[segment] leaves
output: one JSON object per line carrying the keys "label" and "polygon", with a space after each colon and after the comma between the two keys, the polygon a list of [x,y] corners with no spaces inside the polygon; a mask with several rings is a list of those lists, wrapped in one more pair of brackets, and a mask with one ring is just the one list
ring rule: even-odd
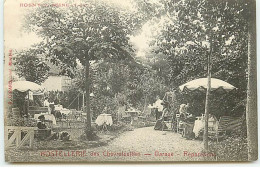
{"label": "leaves", "polygon": [[18,51],[15,55],[15,64],[14,62],[16,74],[20,77],[24,77],[27,81],[31,81],[40,84],[45,81],[48,77],[48,73],[50,69],[44,59],[44,54],[38,49],[30,49],[19,52]]}
{"label": "leaves", "polygon": [[210,109],[215,114],[229,114],[240,115],[244,112],[234,111],[230,111],[235,108],[235,104],[246,98],[247,78],[246,74],[247,64],[247,31],[248,29],[247,18],[249,11],[247,6],[247,2],[241,0],[225,1],[214,1],[202,0],[196,1],[190,0],[174,1],[162,0],[160,2],[164,8],[164,13],[161,13],[161,18],[166,18],[162,31],[160,33],[151,44],[154,53],[157,58],[155,59],[159,64],[166,60],[168,67],[164,66],[163,70],[157,73],[164,78],[170,86],[174,88],[189,81],[197,78],[206,77],[207,73],[207,60],[210,44],[212,48],[212,70],[212,77],[218,78],[228,82],[237,87],[238,91],[229,95],[224,95],[226,101],[220,103],[218,98],[212,98],[213,105],[217,108],[221,107],[224,110]]}
{"label": "leaves", "polygon": [[65,9],[52,7],[44,8],[39,8],[26,16],[26,28],[34,31],[41,36],[46,38],[46,44],[44,45],[49,53],[49,59],[55,59],[50,61],[56,63],[67,64],[68,69],[66,71],[73,69],[77,66],[76,61],[77,59],[83,66],[86,61],[97,60],[101,58],[132,58],[128,52],[131,48],[130,44],[128,43],[129,39],[128,35],[134,30],[135,25],[133,21],[135,18],[133,14],[128,13],[124,10],[113,7],[111,5],[98,2],[89,1],[85,0],[88,4],[88,8],[85,8],[74,6],[69,7]]}

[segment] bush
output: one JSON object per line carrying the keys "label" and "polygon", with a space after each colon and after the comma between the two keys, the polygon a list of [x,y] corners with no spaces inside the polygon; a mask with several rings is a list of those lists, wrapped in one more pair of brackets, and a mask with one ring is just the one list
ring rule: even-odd
{"label": "bush", "polygon": [[247,141],[245,137],[238,136],[236,135],[237,136],[232,136],[228,137],[222,141],[218,142],[214,141],[211,141],[209,144],[209,152],[215,153],[216,155],[215,160],[218,161],[248,161]]}
{"label": "bush", "polygon": [[7,126],[16,126],[31,127],[36,127],[37,125],[37,121],[33,119],[29,119],[18,117],[9,117],[11,118],[7,118]]}

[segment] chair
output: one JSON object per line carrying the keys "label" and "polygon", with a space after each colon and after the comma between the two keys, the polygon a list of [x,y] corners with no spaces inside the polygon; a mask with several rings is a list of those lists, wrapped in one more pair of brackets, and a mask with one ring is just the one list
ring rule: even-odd
{"label": "chair", "polygon": [[180,114],[176,114],[177,124],[177,133],[182,133],[184,129],[184,124],[182,120],[181,121],[181,117]]}
{"label": "chair", "polygon": [[173,121],[173,116],[167,116],[169,117],[165,117],[167,118],[163,120],[163,125],[164,123],[163,127],[162,131],[163,131],[165,126],[168,128],[166,129],[171,129],[173,132],[174,128]]}

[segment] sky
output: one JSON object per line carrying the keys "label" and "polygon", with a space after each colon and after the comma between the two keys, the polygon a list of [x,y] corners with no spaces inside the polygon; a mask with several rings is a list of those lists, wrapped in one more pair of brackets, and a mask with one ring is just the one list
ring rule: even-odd
{"label": "sky", "polygon": [[[6,0],[4,6],[4,37],[5,41],[4,44],[6,50],[13,49],[18,50],[22,50],[31,47],[34,43],[38,43],[43,40],[33,32],[29,33],[22,30],[22,26],[23,16],[28,12],[28,8],[20,8],[20,3],[42,2],[44,0]],[[130,37],[130,41],[136,49],[136,55],[140,57],[145,57],[146,52],[149,51],[149,43],[152,37],[157,34],[160,27],[162,23],[153,22],[153,25],[151,25],[151,22],[147,22],[147,23],[143,25],[142,30],[139,35],[133,36]],[[125,8],[129,10],[135,10],[132,5],[131,0],[100,0],[107,3],[111,3],[122,8]],[[53,0],[54,2],[61,3],[67,0]],[[73,0],[78,2],[81,0]]]}
{"label": "sky", "polygon": [[19,5],[21,2],[28,3],[32,0],[6,0],[4,4],[4,45],[7,50],[10,49],[23,50],[21,49],[27,48],[36,43],[40,42],[42,40],[34,33],[27,33],[24,31],[22,31],[22,27],[21,29],[23,17],[26,14],[27,10],[26,8],[20,8]]}

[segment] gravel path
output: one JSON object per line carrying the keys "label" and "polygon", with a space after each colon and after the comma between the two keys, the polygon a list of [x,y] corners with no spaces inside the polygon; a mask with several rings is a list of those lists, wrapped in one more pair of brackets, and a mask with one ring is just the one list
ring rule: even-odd
{"label": "gravel path", "polygon": [[181,135],[170,131],[157,131],[153,130],[153,127],[147,127],[145,128],[141,128],[125,133],[111,142],[108,146],[104,147],[97,148],[97,152],[100,152],[106,150],[110,152],[117,152],[119,151],[140,153],[140,156],[126,157],[121,156],[109,158],[109,160],[119,159],[122,161],[189,161],[198,161],[202,159],[198,157],[192,157],[192,155],[188,155],[188,153],[198,153],[202,151],[203,144],[202,141],[194,140],[187,140],[181,137]]}
{"label": "gravel path", "polygon": [[[32,151],[27,151],[19,150],[18,154],[17,151],[9,151],[8,155],[13,157],[6,158],[11,161],[23,160],[26,162],[30,161],[33,162],[42,162],[47,161],[51,162],[60,161],[68,162],[80,161],[84,162],[89,161],[119,161],[123,162],[128,161],[138,162],[143,161],[202,161],[204,158],[195,156],[195,153],[200,153],[202,150],[202,141],[194,140],[187,140],[181,137],[181,135],[170,131],[157,131],[153,130],[153,127],[147,127],[143,128],[135,129],[133,131],[129,131],[122,134],[117,138],[111,141],[108,145],[100,147],[82,150],[82,149],[77,153],[74,151],[62,151],[61,155],[56,154],[60,152],[55,150],[47,151],[40,151],[36,150]],[[15,152],[15,156],[14,158],[12,152]]]}

